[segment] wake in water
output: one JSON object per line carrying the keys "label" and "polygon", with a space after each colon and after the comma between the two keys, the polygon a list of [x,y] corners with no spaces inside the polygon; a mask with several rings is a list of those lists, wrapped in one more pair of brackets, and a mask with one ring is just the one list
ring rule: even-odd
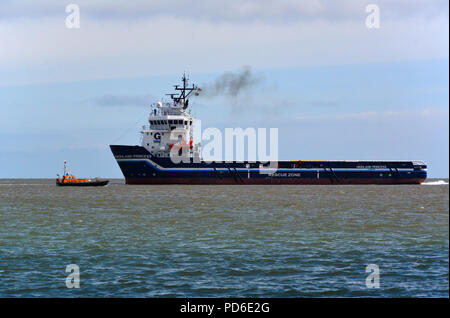
{"label": "wake in water", "polygon": [[423,185],[448,185],[449,183],[443,180],[437,180],[439,181],[435,181],[425,182],[421,184]]}

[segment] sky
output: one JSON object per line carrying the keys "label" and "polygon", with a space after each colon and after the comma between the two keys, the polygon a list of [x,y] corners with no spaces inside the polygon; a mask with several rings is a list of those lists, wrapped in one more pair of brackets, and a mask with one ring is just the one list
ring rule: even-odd
{"label": "sky", "polygon": [[[146,123],[151,103],[165,97],[184,72],[200,87],[207,86],[222,74],[250,69],[259,83],[235,97],[220,96],[206,99],[193,99],[191,104],[194,115],[202,121],[202,128],[216,127],[222,130],[227,127],[275,127],[279,129],[279,158],[287,160],[424,160],[429,165],[429,177],[445,178],[449,176],[449,39],[448,1],[424,0],[357,1],[353,0],[209,1],[61,1],[35,0],[0,1],[0,178],[51,178],[61,172],[63,160],[67,160],[72,171],[79,176],[123,177],[109,149],[110,144],[139,144],[139,129]],[[70,3],[77,4],[80,10],[80,28],[66,28],[66,6]],[[380,28],[368,28],[366,6],[370,3],[377,4],[380,12]]]}

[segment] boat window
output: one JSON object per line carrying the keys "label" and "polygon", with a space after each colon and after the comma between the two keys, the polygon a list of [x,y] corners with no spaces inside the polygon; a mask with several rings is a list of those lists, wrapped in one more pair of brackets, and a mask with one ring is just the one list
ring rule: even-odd
{"label": "boat window", "polygon": [[169,124],[172,125],[173,124],[173,120],[169,120]]}
{"label": "boat window", "polygon": [[178,124],[182,125],[183,123],[183,121],[182,120],[178,120]]}
{"label": "boat window", "polygon": [[184,121],[184,125],[188,125],[188,122],[186,121]]}
{"label": "boat window", "polygon": [[192,121],[190,121],[190,125],[192,125]]}

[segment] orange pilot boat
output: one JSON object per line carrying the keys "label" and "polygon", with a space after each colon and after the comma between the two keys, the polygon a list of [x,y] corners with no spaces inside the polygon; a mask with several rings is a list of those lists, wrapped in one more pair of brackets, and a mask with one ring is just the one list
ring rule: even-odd
{"label": "orange pilot boat", "polygon": [[66,160],[64,163],[64,173],[62,178],[58,175],[57,174],[58,178],[56,180],[56,185],[61,186],[106,186],[109,182],[109,180],[101,180],[100,178],[90,179],[86,178],[82,178],[78,179],[75,175],[67,173],[66,170]]}

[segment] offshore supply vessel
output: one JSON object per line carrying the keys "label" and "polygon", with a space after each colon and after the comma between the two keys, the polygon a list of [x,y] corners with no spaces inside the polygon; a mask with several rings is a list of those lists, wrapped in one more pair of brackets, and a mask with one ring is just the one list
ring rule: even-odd
{"label": "offshore supply vessel", "polygon": [[[149,118],[149,125],[142,128],[142,141],[140,146],[120,145],[110,145],[111,150],[125,178],[126,184],[420,184],[427,178],[427,165],[422,161],[347,161],[303,160],[277,161],[275,166],[266,162],[254,161],[244,161],[206,162],[200,158],[200,143],[193,144],[193,126],[194,118],[189,110],[189,97],[200,94],[201,89],[193,85],[189,87],[187,78],[183,74],[182,85],[175,85],[176,94],[168,94],[172,102],[165,103],[159,102],[153,105]],[[174,155],[184,159],[174,160]]]}

